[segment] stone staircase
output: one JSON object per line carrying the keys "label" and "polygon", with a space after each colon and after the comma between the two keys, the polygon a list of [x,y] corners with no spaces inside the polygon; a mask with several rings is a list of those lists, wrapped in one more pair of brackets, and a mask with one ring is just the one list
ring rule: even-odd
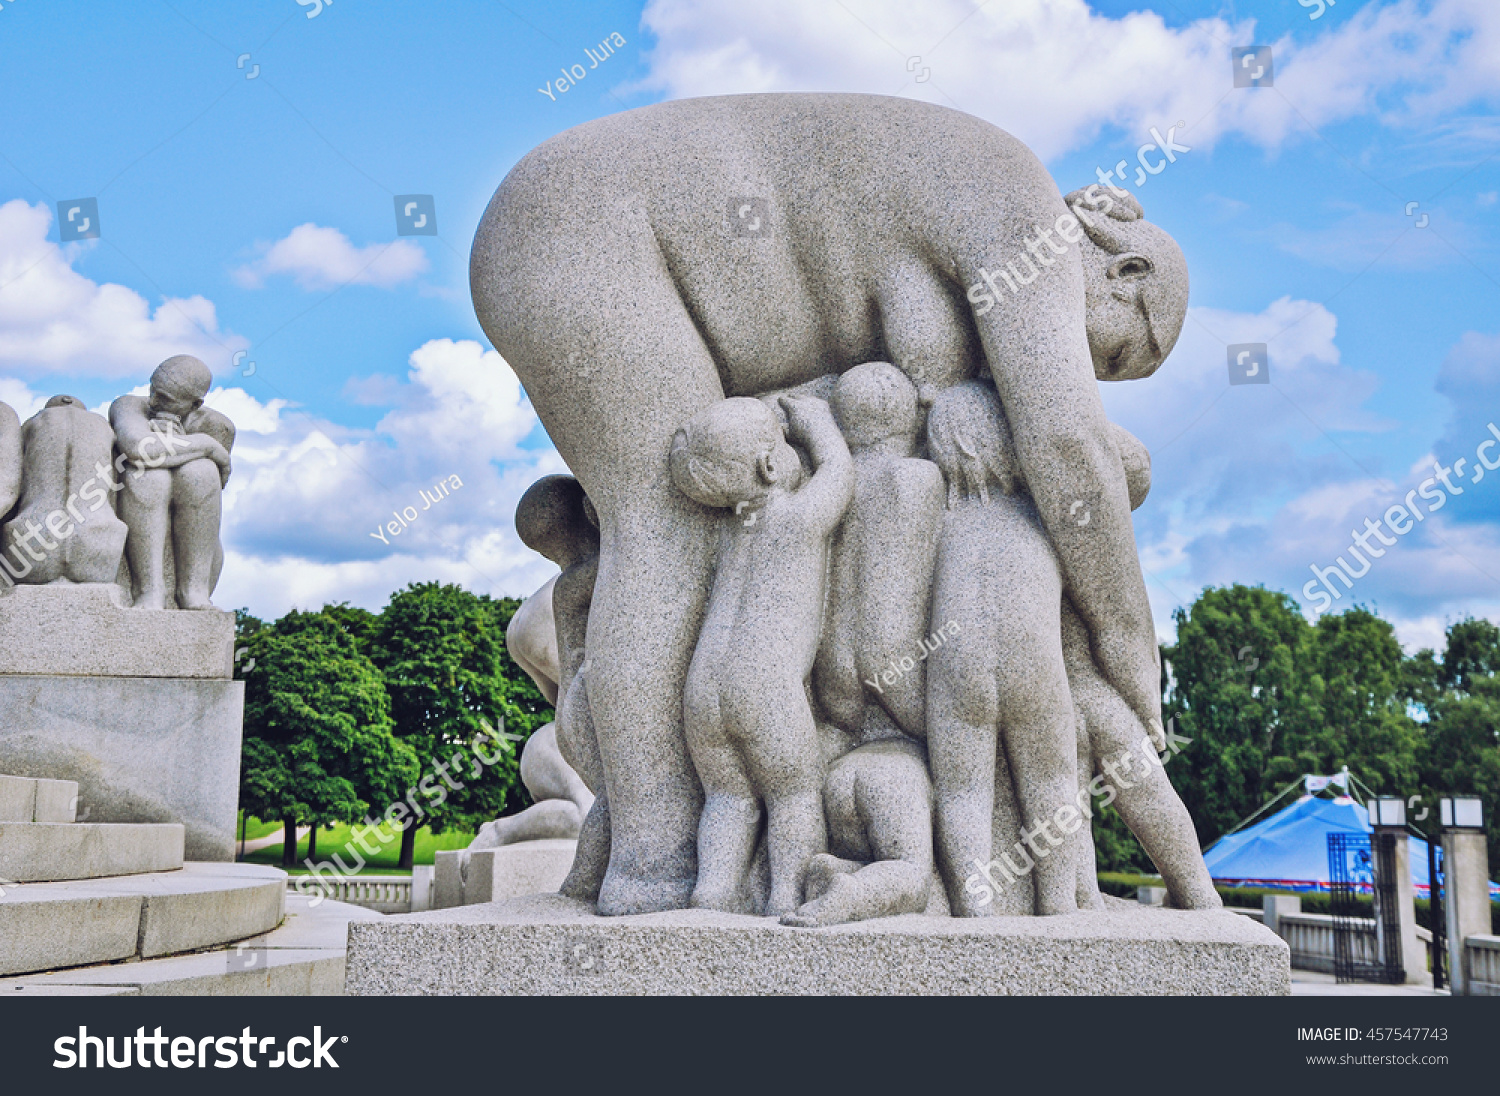
{"label": "stone staircase", "polygon": [[0,776],[0,997],[21,994],[342,994],[347,922],[381,917],[377,913],[336,902],[288,897],[285,872],[260,865],[184,861],[184,827],[178,824],[93,824],[74,821],[78,790],[75,782]]}

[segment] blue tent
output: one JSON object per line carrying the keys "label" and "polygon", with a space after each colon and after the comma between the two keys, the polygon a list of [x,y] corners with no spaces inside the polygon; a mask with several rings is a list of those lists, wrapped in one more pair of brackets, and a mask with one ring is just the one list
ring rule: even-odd
{"label": "blue tent", "polygon": [[[1327,836],[1328,832],[1371,833],[1367,810],[1348,795],[1330,799],[1304,795],[1283,810],[1246,829],[1220,839],[1204,855],[1211,876],[1221,885],[1267,887],[1291,890],[1328,890],[1330,880]],[[1411,874],[1417,895],[1427,897],[1429,889],[1427,842],[1408,835]],[[1500,900],[1500,887],[1491,882],[1491,896]]]}

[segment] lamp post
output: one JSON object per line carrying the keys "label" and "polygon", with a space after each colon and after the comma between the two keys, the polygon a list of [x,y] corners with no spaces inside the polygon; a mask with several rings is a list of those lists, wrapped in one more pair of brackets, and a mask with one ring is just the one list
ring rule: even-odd
{"label": "lamp post", "polygon": [[1470,936],[1488,934],[1490,930],[1490,905],[1488,889],[1488,861],[1482,802],[1478,796],[1454,796],[1440,798],[1440,818],[1442,833],[1446,897],[1445,907],[1451,992],[1455,995],[1468,995],[1471,989],[1464,941]]}

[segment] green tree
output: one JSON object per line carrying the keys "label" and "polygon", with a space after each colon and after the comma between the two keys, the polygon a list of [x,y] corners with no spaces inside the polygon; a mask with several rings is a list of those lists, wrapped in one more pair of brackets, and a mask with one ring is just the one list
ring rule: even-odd
{"label": "green tree", "polygon": [[520,741],[495,742],[491,730],[524,737],[551,717],[551,709],[505,651],[504,631],[520,602],[476,595],[456,585],[432,582],[412,585],[396,593],[381,614],[370,645],[375,663],[384,674],[398,736],[413,749],[423,775],[419,789],[424,816],[404,821],[399,865],[412,866],[416,831],[425,823],[437,834],[450,827],[472,828],[524,804],[518,766]]}
{"label": "green tree", "polygon": [[1427,649],[1408,660],[1408,701],[1426,716],[1420,759],[1422,794],[1431,811],[1441,796],[1451,794],[1474,794],[1483,799],[1492,872],[1500,860],[1500,825],[1496,815],[1500,808],[1500,670],[1500,629],[1487,620],[1469,618],[1451,625],[1447,633],[1447,645],[1441,662]]}
{"label": "green tree", "polygon": [[1293,600],[1285,594],[1258,587],[1236,586],[1205,589],[1193,605],[1174,614],[1177,627],[1176,643],[1162,648],[1164,681],[1163,717],[1175,720],[1175,732],[1190,740],[1169,772],[1193,819],[1201,842],[1207,844],[1251,812],[1312,759],[1304,754],[1305,729],[1318,692],[1305,673],[1312,631]]}
{"label": "green tree", "polygon": [[374,637],[379,625],[379,615],[363,608],[352,606],[346,602],[326,604],[321,613],[337,622],[354,640],[359,650],[367,656],[371,654]]}
{"label": "green tree", "polygon": [[356,822],[373,803],[384,804],[399,797],[418,774],[413,748],[395,738],[383,678],[338,620],[325,614],[293,612],[269,627],[261,627],[248,636],[247,645],[255,666],[244,674],[246,690],[240,801],[242,808],[261,817],[281,819],[290,838],[284,843],[283,864],[295,863],[297,823]]}
{"label": "green tree", "polygon": [[1335,772],[1345,764],[1378,794],[1410,795],[1417,790],[1420,776],[1418,756],[1422,746],[1421,730],[1409,712],[1403,688],[1409,676],[1392,625],[1363,607],[1354,607],[1340,614],[1320,616],[1313,630],[1307,666],[1314,676],[1309,690],[1318,699],[1308,722],[1297,739],[1295,751],[1301,766],[1287,770],[1290,778],[1304,771]]}

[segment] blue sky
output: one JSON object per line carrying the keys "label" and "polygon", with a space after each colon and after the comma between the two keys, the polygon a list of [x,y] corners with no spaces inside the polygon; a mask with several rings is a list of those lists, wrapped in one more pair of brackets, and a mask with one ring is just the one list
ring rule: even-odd
{"label": "blue sky", "polygon": [[[513,504],[531,480],[561,467],[513,375],[483,337],[468,301],[467,246],[490,194],[520,156],[548,136],[592,118],[672,97],[754,91],[860,91],[921,97],[981,116],[1027,141],[1067,192],[1123,160],[1145,212],[1181,243],[1192,274],[1192,308],[1178,347],[1153,379],[1104,387],[1108,411],[1153,449],[1155,486],[1136,527],[1159,631],[1205,584],[1261,583],[1302,596],[1310,567],[1349,557],[1350,534],[1462,455],[1470,462],[1500,413],[1500,118],[1500,7],[1491,0],[1269,0],[1232,4],[1063,0],[815,0],[405,4],[326,0],[104,5],[55,0],[0,0],[0,89],[9,108],[0,129],[0,397],[25,415],[64,391],[96,407],[139,386],[169,353],[197,353],[216,373],[216,404],[241,426],[224,525],[228,563],[215,601],[268,616],[340,599],[376,607],[405,582],[436,577],[495,594],[528,595],[551,571],[513,536]],[[1500,618],[1500,474],[1491,474],[1425,517],[1334,604],[1367,603],[1394,621],[1408,646],[1439,643],[1444,623],[1470,612]],[[1229,385],[1225,344],[1267,343],[1271,384]],[[62,243],[55,202],[97,197],[101,238]],[[433,194],[439,236],[397,236],[394,196]],[[1270,45],[1274,87],[1233,88],[1230,49]],[[463,483],[394,538],[371,535],[392,514],[455,474]],[[1136,185],[1137,150],[1178,123],[1176,160]],[[574,63],[587,75],[566,93],[538,91]],[[626,42],[594,68],[586,52],[617,33]]]}

